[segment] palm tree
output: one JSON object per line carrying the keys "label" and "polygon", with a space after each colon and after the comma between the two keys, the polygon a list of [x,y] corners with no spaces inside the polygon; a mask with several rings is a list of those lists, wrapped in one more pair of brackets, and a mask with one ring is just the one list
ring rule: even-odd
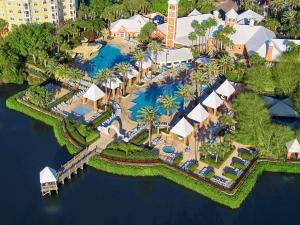
{"label": "palm tree", "polygon": [[122,88],[122,95],[124,96],[126,92],[127,77],[127,73],[130,67],[130,64],[126,62],[121,62],[115,65],[116,70],[120,72],[121,73],[123,77]]}
{"label": "palm tree", "polygon": [[150,106],[147,106],[142,108],[138,111],[138,115],[137,116],[139,121],[144,122],[149,126],[149,145],[148,143],[149,147],[151,143],[152,123],[158,119],[158,115],[156,109]]}
{"label": "palm tree", "polygon": [[287,23],[290,25],[292,25],[294,23],[297,13],[297,11],[293,10],[289,11],[287,11],[283,13],[282,18],[281,17],[282,22]]}
{"label": "palm tree", "polygon": [[230,71],[234,69],[234,63],[229,55],[223,55],[218,61],[219,66],[222,71],[223,74],[226,74],[227,71]]}
{"label": "palm tree", "polygon": [[211,85],[213,81],[213,79],[214,79],[218,76],[220,71],[219,72],[219,67],[217,63],[213,61],[210,62],[206,65],[208,66],[206,66],[210,81]]}
{"label": "palm tree", "polygon": [[188,36],[189,39],[192,43],[192,47],[191,45],[192,49],[194,45],[194,41],[198,40],[197,39],[197,34],[194,32],[190,32]]}
{"label": "palm tree", "polygon": [[162,49],[163,49],[161,44],[155,41],[153,41],[148,44],[148,49],[154,54],[155,58],[155,68],[154,73],[156,74],[157,63],[158,53],[162,51]]}
{"label": "palm tree", "polygon": [[142,75],[142,65],[143,61],[146,57],[145,51],[144,53],[143,50],[139,49],[137,49],[133,54],[132,58],[138,62],[139,64],[139,73],[137,78],[137,82],[139,82]]}
{"label": "palm tree", "polygon": [[206,159],[208,154],[209,154],[211,149],[211,145],[206,142],[205,143],[204,142],[200,148],[199,146],[198,152],[199,150],[200,154],[204,154],[205,159]]}
{"label": "palm tree", "polygon": [[179,86],[177,92],[176,90],[176,94],[183,98],[184,102],[184,110],[186,106],[188,101],[192,99],[194,95],[193,93],[193,89],[190,85],[186,84]]}
{"label": "palm tree", "polygon": [[103,86],[105,86],[106,102],[106,106],[108,102],[108,90],[107,85],[106,85],[110,78],[110,71],[108,69],[104,69],[99,71],[98,71],[96,75],[96,79],[102,84],[106,84]]}
{"label": "palm tree", "polygon": [[[176,100],[178,99],[176,97],[169,95],[165,95],[167,96],[163,96],[157,100],[159,107],[161,107],[166,113],[169,118],[169,122],[170,124],[171,117],[174,111],[178,109],[179,104]],[[167,129],[168,131],[168,126]]]}
{"label": "palm tree", "polygon": [[190,79],[195,83],[195,87],[197,98],[198,96],[198,86],[202,85],[204,82],[208,82],[207,81],[206,75],[203,70],[194,70],[190,75]]}

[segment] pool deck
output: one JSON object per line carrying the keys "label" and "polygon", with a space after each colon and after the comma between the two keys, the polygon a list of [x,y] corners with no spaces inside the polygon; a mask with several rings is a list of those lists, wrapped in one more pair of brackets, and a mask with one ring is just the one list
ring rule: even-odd
{"label": "pool deck", "polygon": [[128,54],[132,52],[135,48],[135,45],[134,44],[130,44],[130,42],[120,39],[110,39],[104,38],[104,41],[108,43],[107,44],[115,45],[119,47],[122,54]]}

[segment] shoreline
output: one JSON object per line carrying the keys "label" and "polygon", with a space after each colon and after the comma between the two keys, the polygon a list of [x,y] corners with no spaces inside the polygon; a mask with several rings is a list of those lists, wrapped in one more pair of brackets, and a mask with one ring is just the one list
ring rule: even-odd
{"label": "shoreline", "polygon": [[[113,174],[128,176],[161,176],[177,184],[204,196],[209,199],[215,202],[226,206],[232,209],[236,209],[240,207],[255,185],[258,179],[263,172],[270,172],[289,173],[300,174],[300,162],[275,160],[269,159],[257,159],[247,171],[240,181],[232,189],[224,190],[220,187],[216,187],[199,179],[184,171],[180,171],[178,168],[167,165],[160,162],[147,165],[143,165],[143,163],[127,163],[109,160],[97,155],[88,162],[88,165],[98,170]],[[79,148],[75,146],[64,131],[62,123],[60,119],[51,115],[45,114],[45,112],[30,107],[19,102],[18,98],[22,92],[18,92],[10,97],[6,100],[6,108],[20,112],[53,127],[56,138],[60,146],[65,147],[70,155],[74,155],[81,151]]]}

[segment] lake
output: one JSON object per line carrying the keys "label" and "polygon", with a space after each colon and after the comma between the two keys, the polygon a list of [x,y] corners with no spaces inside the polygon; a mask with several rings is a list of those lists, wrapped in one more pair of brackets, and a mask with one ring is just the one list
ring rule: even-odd
{"label": "lake", "polygon": [[1,218],[1,224],[6,225],[98,225],[178,225],[264,225],[268,224],[277,225],[295,225],[300,223],[298,217],[300,201],[300,175],[293,175],[265,173],[259,180],[256,186],[240,209],[232,210],[213,202],[202,196],[192,192],[160,177],[144,178],[125,177],[113,175],[87,168],[74,179],[67,183],[60,190],[59,194],[46,198],[41,197],[39,182],[39,171],[46,165],[57,168],[70,158],[64,149],[60,148],[54,136],[52,128],[21,114],[5,108],[5,99],[18,89],[14,86],[0,86],[0,137],[1,145],[0,149],[2,161],[0,165],[1,172],[1,184],[0,188],[1,198],[0,204]]}

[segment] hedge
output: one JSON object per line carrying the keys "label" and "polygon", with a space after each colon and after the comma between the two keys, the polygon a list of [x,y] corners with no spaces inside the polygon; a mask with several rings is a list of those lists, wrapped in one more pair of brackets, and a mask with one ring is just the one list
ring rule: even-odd
{"label": "hedge", "polygon": [[272,162],[258,161],[245,180],[235,193],[227,194],[220,190],[196,179],[178,170],[169,167],[163,164],[154,164],[145,166],[139,165],[118,164],[113,162],[94,157],[89,161],[89,165],[97,169],[114,174],[132,176],[161,176],[200,194],[214,201],[233,209],[239,208],[254,186],[258,178],[264,171],[271,172],[300,173],[300,164],[297,164],[285,162]]}
{"label": "hedge", "polygon": [[24,91],[22,91],[10,97],[6,100],[6,104],[7,108],[23,113],[35,119],[43,122],[48,125],[53,127],[54,133],[57,140],[60,146],[65,146],[70,154],[74,154],[79,152],[81,150],[76,146],[75,146],[69,141],[64,132],[62,128],[62,123],[61,119],[53,117],[49,115],[38,111],[25,105],[18,102],[17,99],[22,95],[23,95]]}

